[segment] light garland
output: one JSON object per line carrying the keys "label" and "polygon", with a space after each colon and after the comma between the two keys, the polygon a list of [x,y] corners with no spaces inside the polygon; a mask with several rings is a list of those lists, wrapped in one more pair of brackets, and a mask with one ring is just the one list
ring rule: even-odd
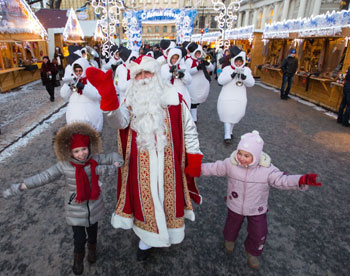
{"label": "light garland", "polygon": [[123,1],[119,0],[92,0],[91,4],[94,9],[95,14],[101,16],[101,20],[98,20],[98,24],[101,28],[102,38],[103,43],[102,46],[102,53],[106,58],[110,58],[113,54],[111,51],[111,46],[115,45],[113,37],[117,33],[117,29],[116,25],[120,23],[118,18],[121,14],[121,11],[124,10],[124,6]]}
{"label": "light garland", "polygon": [[237,20],[237,15],[235,14],[240,8],[240,4],[243,0],[235,0],[231,1],[229,5],[226,8],[226,5],[219,0],[211,0],[211,2],[213,6],[215,11],[219,12],[219,16],[215,16],[215,19],[218,23],[218,27],[220,30],[222,34],[221,38],[218,39],[216,43],[217,47],[224,46],[224,49],[225,48],[229,47],[230,43],[229,41],[226,37],[226,29],[232,29],[234,20]]}
{"label": "light garland", "polygon": [[263,38],[288,38],[290,33],[299,33],[299,37],[316,36],[333,36],[337,35],[341,32],[343,27],[350,27],[350,10],[343,10],[336,12],[334,11],[319,15],[308,18],[299,19],[295,19],[284,21],[276,22],[272,24],[266,24],[263,34]]}
{"label": "light garland", "polygon": [[77,36],[81,38],[82,39],[84,39],[84,35],[81,27],[78,20],[76,15],[73,9],[72,8],[67,12],[69,13],[67,22],[64,29],[63,33],[63,37],[66,42],[71,35],[71,37],[75,37]]}

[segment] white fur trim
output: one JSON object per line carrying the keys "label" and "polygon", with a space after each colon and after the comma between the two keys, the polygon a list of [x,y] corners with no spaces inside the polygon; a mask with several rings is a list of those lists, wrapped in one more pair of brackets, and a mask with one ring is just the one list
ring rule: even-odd
{"label": "white fur trim", "polygon": [[185,210],[184,216],[187,220],[188,219],[192,221],[195,221],[195,215],[193,211],[191,210]]}
{"label": "white fur trim", "polygon": [[241,57],[243,61],[242,65],[237,68],[243,68],[245,66],[246,60],[246,55],[244,51],[241,51],[240,53],[233,58],[231,60],[231,64],[233,67],[237,67],[234,63],[237,58],[240,57]]}
{"label": "white fur trim", "polygon": [[172,228],[168,229],[170,239],[170,243],[173,244],[178,244],[182,242],[185,236],[185,226],[184,226],[180,228]]}
{"label": "white fur trim", "polygon": [[[271,157],[267,154],[263,152],[262,152],[259,159],[259,165],[265,167],[270,167],[271,163]],[[236,157],[237,155],[237,150],[235,150],[230,156],[230,160],[233,165],[237,165],[239,164]]]}
{"label": "white fur trim", "polygon": [[198,45],[198,48],[196,49],[191,53],[190,54],[193,59],[198,59],[195,57],[195,53],[199,51],[201,52],[201,57],[204,57],[204,52],[201,46],[202,45]]}
{"label": "white fur trim", "polygon": [[88,60],[84,58],[80,58],[73,62],[74,63],[70,66],[72,66],[72,71],[74,75],[75,76],[76,76],[74,72],[74,65],[77,64],[81,66],[83,70],[83,72],[81,76],[81,78],[85,77],[87,67],[91,67],[91,66],[88,61]]}
{"label": "white fur trim", "polygon": [[152,247],[168,247],[171,245],[169,236],[168,234],[166,238],[161,236],[158,234],[143,230],[135,225],[133,225],[133,230],[135,233],[143,242]]}
{"label": "white fur trim", "polygon": [[130,68],[130,75],[131,79],[134,79],[137,74],[142,71],[148,71],[154,73],[158,73],[160,70],[160,64],[153,58],[149,56],[144,56],[140,64],[134,63],[136,62],[130,62],[127,66],[129,70]]}
{"label": "white fur trim", "polygon": [[114,228],[131,229],[133,226],[133,219],[131,218],[126,218],[118,215],[114,213],[112,214],[111,223]]}

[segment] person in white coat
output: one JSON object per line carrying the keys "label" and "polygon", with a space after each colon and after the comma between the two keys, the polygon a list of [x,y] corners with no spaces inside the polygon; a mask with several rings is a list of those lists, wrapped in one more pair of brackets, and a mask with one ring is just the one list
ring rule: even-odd
{"label": "person in white coat", "polygon": [[232,133],[234,125],[238,123],[243,118],[245,114],[247,102],[246,87],[250,87],[254,86],[255,82],[250,69],[251,68],[245,67],[246,56],[244,51],[241,51],[238,47],[234,46],[230,48],[231,62],[231,66],[226,66],[218,78],[218,83],[223,86],[218,99],[217,108],[220,121],[224,123],[224,139],[225,143],[230,144],[232,140]]}
{"label": "person in white coat", "polygon": [[188,91],[186,86],[190,85],[192,78],[188,70],[183,57],[186,56],[186,51],[184,48],[176,47],[171,49],[170,50],[167,59],[167,63],[162,65],[161,70],[161,76],[164,81],[170,84],[175,88],[177,92],[181,94],[188,108],[192,107],[191,106],[191,98]]}
{"label": "person in white coat", "polygon": [[120,49],[117,45],[113,45],[111,48],[111,50],[113,53],[112,57],[108,60],[108,62],[102,65],[102,70],[105,72],[111,69],[115,72],[117,67],[122,64],[122,60],[120,58],[119,53],[119,49]]}
{"label": "person in white coat", "polygon": [[115,82],[117,86],[118,97],[120,102],[122,103],[124,101],[125,97],[125,93],[130,84],[130,72],[128,68],[130,61],[134,60],[140,55],[136,52],[128,49],[124,47],[119,47],[121,48],[119,51],[119,55],[122,61],[122,65],[118,66],[116,70],[115,77]]}
{"label": "person in white coat", "polygon": [[209,94],[210,88],[210,77],[209,72],[214,70],[214,65],[209,61],[204,60],[204,53],[201,46],[193,42],[186,47],[191,53],[190,58],[186,59],[186,64],[192,77],[192,82],[187,87],[191,97],[191,112],[194,122],[197,122],[197,109],[200,104],[205,102]]}
{"label": "person in white coat", "polygon": [[65,75],[63,79],[64,83],[60,91],[61,98],[62,97],[69,100],[66,113],[66,120],[67,124],[74,122],[85,122],[89,124],[99,132],[102,133],[103,123],[103,114],[100,108],[100,96],[97,90],[87,79],[85,74],[87,68],[91,66],[87,59],[75,55],[76,60],[70,65],[66,67]]}
{"label": "person in white coat", "polygon": [[167,60],[168,52],[177,45],[173,41],[166,39],[162,39],[160,43],[160,48],[163,55],[159,57],[156,59],[160,64],[161,65],[166,64]]}

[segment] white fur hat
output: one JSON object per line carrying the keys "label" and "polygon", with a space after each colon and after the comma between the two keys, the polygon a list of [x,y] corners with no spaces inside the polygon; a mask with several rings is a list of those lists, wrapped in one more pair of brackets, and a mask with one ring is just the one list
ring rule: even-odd
{"label": "white fur hat", "polygon": [[153,58],[149,56],[145,55],[141,55],[136,59],[132,61],[131,61],[128,67],[130,70],[130,76],[133,80],[137,74],[142,71],[148,71],[152,73],[158,73],[160,70],[160,64]]}

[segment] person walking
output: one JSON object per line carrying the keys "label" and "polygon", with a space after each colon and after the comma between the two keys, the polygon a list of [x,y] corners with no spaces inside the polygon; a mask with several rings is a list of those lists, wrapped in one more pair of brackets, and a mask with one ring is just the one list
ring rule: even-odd
{"label": "person walking", "polygon": [[51,64],[49,57],[44,55],[43,59],[43,63],[41,69],[41,75],[42,83],[46,88],[47,91],[50,96],[50,101],[54,103],[54,91],[56,79],[57,70],[56,66],[52,63]]}
{"label": "person walking", "polygon": [[[350,125],[349,123],[350,111],[350,67],[349,67],[346,74],[345,79],[345,81],[343,89],[343,97],[339,108],[337,122],[342,124],[347,127]],[[345,109],[345,113],[344,111]]]}
{"label": "person walking", "polygon": [[[296,57],[296,50],[292,49],[289,55],[286,59],[283,60],[281,67],[282,73],[283,73],[282,84],[280,92],[280,96],[282,100],[286,100],[288,99],[288,95],[290,91],[292,84],[294,76],[298,68],[298,60]],[[288,85],[286,89],[285,88],[287,83],[288,83]]]}

